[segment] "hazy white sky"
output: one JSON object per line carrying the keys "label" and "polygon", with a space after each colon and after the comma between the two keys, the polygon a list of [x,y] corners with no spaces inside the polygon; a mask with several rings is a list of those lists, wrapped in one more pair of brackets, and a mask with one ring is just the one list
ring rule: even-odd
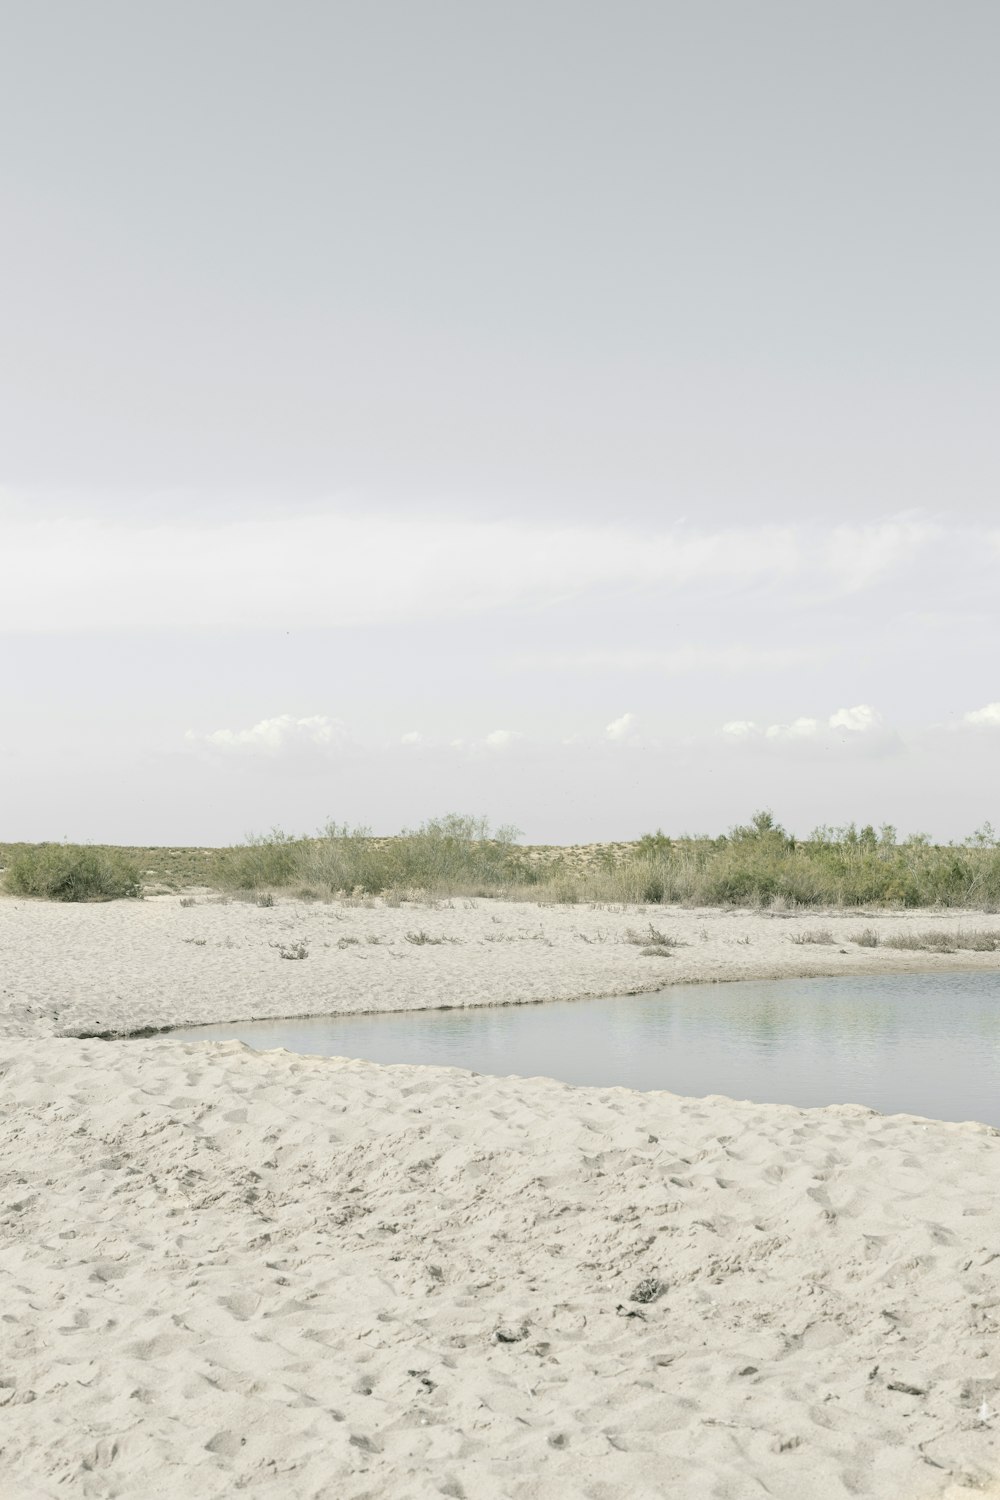
{"label": "hazy white sky", "polygon": [[0,838],[219,843],[274,824],[312,831],[329,816],[387,831],[448,810],[484,812],[540,841],[630,837],[650,829],[719,831],[765,804],[796,830],[857,818],[958,838],[1000,814],[1000,460],[996,435],[1000,365],[1000,207],[996,186],[1000,14],[992,0],[671,3],[235,0],[7,1],[0,48]]}

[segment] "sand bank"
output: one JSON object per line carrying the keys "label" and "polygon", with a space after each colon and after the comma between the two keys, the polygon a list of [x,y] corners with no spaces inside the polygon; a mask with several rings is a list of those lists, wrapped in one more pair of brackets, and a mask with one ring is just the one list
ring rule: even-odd
{"label": "sand bank", "polygon": [[[78,1034],[257,1016],[523,1001],[658,988],[664,981],[958,966],[999,970],[1000,954],[931,956],[851,945],[860,928],[997,926],[981,914],[774,917],[743,913],[597,910],[461,902],[442,908],[223,904],[162,898],[137,905],[62,907],[8,901],[0,904],[3,1099],[0,1225],[0,1494],[7,1497],[338,1497],[626,1500],[646,1496],[913,1497],[990,1492],[1000,1469],[1000,1157],[997,1132],[845,1107],[814,1111],[352,1062],[254,1053],[236,1044],[81,1040]],[[622,938],[650,924],[689,945],[656,959]],[[846,950],[791,941],[824,926]],[[305,943],[307,960],[283,960],[280,950]]]}

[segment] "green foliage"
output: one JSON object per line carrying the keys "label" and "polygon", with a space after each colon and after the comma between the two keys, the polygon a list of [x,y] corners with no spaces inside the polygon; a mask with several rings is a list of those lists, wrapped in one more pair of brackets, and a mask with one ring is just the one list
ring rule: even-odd
{"label": "green foliage", "polygon": [[765,810],[720,838],[665,838],[647,834],[613,866],[603,864],[588,877],[576,880],[576,899],[715,906],[836,907],[885,907],[960,906],[996,909],[1000,904],[1000,849],[988,824],[963,845],[936,846],[922,833],[898,842],[896,831],[890,824],[817,828],[805,841],[794,838]]}
{"label": "green foliage", "polygon": [[737,826],[730,830],[729,839],[733,842],[766,842],[774,846],[781,846],[790,842],[789,837],[780,824],[776,823],[770,810],[758,810],[753,816],[749,825]]}
{"label": "green foliage", "polygon": [[661,858],[668,854],[673,847],[673,842],[659,827],[654,834],[643,834],[635,846],[635,858],[650,859]]}
{"label": "green foliage", "polygon": [[390,838],[330,821],[316,837],[296,837],[275,829],[228,850],[122,850],[62,845],[0,845],[0,863],[7,862],[6,889],[16,894],[81,900],[141,894],[141,873],[154,871],[157,883],[210,884],[244,899],[266,902],[272,890],[289,890],[314,900],[339,895],[367,901],[377,897],[393,907],[410,898],[500,896],[551,903],[594,902],[637,905],[816,907],[961,907],[1000,910],[1000,842],[988,823],[961,844],[937,846],[921,833],[900,841],[892,825],[821,826],[804,839],[793,838],[766,809],[719,837],[669,837],[660,830],[637,841],[573,849],[520,847],[514,827],[491,828],[486,818],[450,813]]}
{"label": "green foliage", "polygon": [[304,840],[296,839],[276,828],[266,835],[250,835],[244,846],[218,852],[211,872],[212,883],[223,889],[256,892],[272,887],[283,887],[297,881]]}
{"label": "green foliage", "polygon": [[335,893],[394,896],[398,892],[493,894],[536,883],[538,872],[516,844],[519,830],[507,826],[491,831],[488,819],[449,813],[393,838],[375,837],[369,829],[328,822],[316,839],[294,839],[275,829],[268,836],[250,838],[245,846],[222,852],[216,868],[216,883],[226,888],[256,889],[301,884]]}
{"label": "green foliage", "polygon": [[44,844],[33,846],[26,846],[11,859],[4,876],[5,890],[15,895],[70,902],[99,901],[127,898],[140,899],[142,895],[142,878],[139,865],[122,851],[112,848],[66,844]]}

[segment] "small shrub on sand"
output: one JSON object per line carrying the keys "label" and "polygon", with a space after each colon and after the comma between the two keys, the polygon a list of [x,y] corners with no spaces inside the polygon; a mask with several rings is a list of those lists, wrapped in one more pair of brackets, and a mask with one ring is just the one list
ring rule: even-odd
{"label": "small shrub on sand", "polygon": [[859,946],[871,948],[879,946],[881,941],[878,931],[872,928],[866,928],[856,933],[849,935],[849,940],[855,943]]}
{"label": "small shrub on sand", "polygon": [[642,1304],[647,1304],[656,1300],[666,1289],[665,1285],[657,1278],[650,1277],[641,1280],[629,1295],[630,1301]]}
{"label": "small shrub on sand", "polygon": [[304,939],[285,944],[277,943],[270,945],[277,948],[281,958],[287,960],[305,960],[308,956],[308,944]]}
{"label": "small shrub on sand", "polygon": [[655,927],[651,922],[645,932],[640,932],[632,928],[626,930],[624,942],[640,946],[667,948],[678,946],[678,940],[669,936]]}
{"label": "small shrub on sand", "polygon": [[806,929],[801,933],[792,935],[791,941],[800,945],[810,944],[823,945],[833,945],[836,941],[831,930],[824,928]]}
{"label": "small shrub on sand", "polygon": [[117,849],[66,844],[44,844],[27,848],[12,860],[5,873],[5,887],[11,894],[67,902],[103,901],[118,899],[142,899],[142,876],[139,864]]}

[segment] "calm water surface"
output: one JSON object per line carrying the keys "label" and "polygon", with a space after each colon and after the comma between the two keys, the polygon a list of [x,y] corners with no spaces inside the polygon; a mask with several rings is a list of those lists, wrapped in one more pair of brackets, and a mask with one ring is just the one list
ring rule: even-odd
{"label": "calm water surface", "polygon": [[299,1053],[346,1056],[379,1062],[454,1066],[495,1075],[548,1076],[575,1084],[669,1090],[684,1095],[714,1094],[807,1106],[852,1102],[888,1113],[907,1112],[945,1120],[976,1120],[1000,1126],[1000,972],[682,985],[644,996],[478,1009],[205,1026],[170,1033],[181,1039],[237,1039],[259,1050],[283,1048]]}

